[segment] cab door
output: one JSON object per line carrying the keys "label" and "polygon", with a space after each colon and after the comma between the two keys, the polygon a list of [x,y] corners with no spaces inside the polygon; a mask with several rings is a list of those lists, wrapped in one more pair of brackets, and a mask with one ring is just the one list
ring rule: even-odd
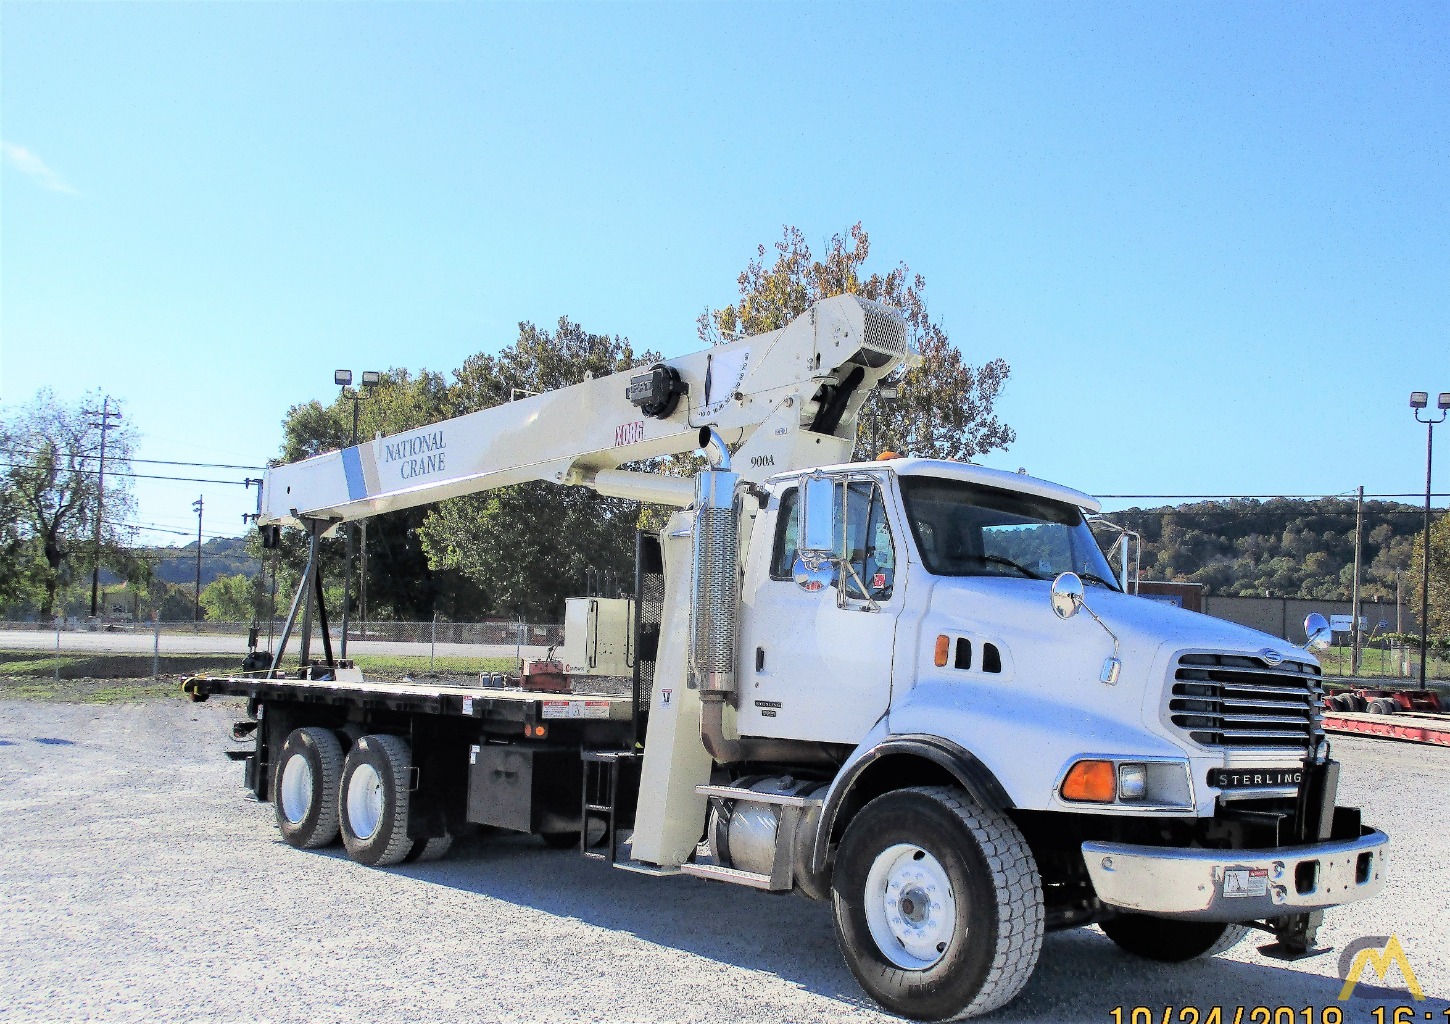
{"label": "cab door", "polygon": [[[749,735],[856,744],[889,708],[895,633],[903,602],[904,573],[898,580],[896,568],[902,533],[892,520],[881,484],[873,477],[858,475],[837,480],[834,491],[834,528],[837,542],[830,582],[810,591],[794,582],[799,530],[799,486],[782,490],[756,529],[769,532],[770,559],[754,559],[745,583],[742,610],[739,733]],[[758,532],[757,543],[768,539]]]}

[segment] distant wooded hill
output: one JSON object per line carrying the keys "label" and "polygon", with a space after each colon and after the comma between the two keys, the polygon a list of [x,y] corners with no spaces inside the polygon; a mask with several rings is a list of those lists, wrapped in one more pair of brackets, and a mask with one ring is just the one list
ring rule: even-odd
{"label": "distant wooded hill", "polygon": [[[203,587],[220,576],[242,574],[251,576],[259,570],[259,562],[247,552],[247,537],[210,538],[202,544],[202,565],[201,580]],[[152,562],[155,577],[163,582],[194,584],[196,576],[196,543],[183,546],[147,548],[139,549],[138,554]]]}
{"label": "distant wooded hill", "polygon": [[[1355,499],[1326,498],[1313,500],[1291,499],[1208,501],[1150,509],[1134,508],[1104,516],[1143,535],[1142,578],[1203,584],[1211,594],[1349,600],[1354,565]],[[1364,512],[1361,588],[1364,599],[1395,600],[1397,572],[1407,571],[1422,522],[1423,509],[1397,502],[1365,501]],[[1405,572],[1403,596],[1407,601],[1414,584]]]}
{"label": "distant wooded hill", "polygon": [[[1354,499],[1328,498],[1309,501],[1291,499],[1212,501],[1108,513],[1104,517],[1140,533],[1143,538],[1142,578],[1203,584],[1211,594],[1345,600],[1349,598],[1353,573],[1355,510]],[[1424,510],[1399,502],[1365,501],[1361,589],[1366,600],[1395,600],[1396,572],[1408,570]],[[255,574],[260,564],[248,554],[246,537],[208,539],[203,545],[202,586],[223,575]],[[156,578],[172,584],[195,582],[195,543],[181,547],[148,548],[143,553],[154,562]],[[1405,575],[1403,597],[1409,601],[1413,582]],[[1110,543],[1110,532],[1101,529],[1100,536]]]}

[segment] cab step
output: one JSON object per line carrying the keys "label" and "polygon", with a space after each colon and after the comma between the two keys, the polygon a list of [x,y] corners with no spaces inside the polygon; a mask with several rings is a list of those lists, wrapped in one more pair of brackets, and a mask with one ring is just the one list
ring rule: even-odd
{"label": "cab step", "polygon": [[709,864],[686,863],[680,866],[680,872],[687,875],[745,886],[766,891],[787,891],[773,886],[769,875]]}

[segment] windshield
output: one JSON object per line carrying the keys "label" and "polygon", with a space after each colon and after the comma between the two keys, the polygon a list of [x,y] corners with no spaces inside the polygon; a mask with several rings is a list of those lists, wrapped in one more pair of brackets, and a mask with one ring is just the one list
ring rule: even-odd
{"label": "windshield", "polygon": [[971,483],[924,476],[904,476],[899,478],[908,520],[926,569],[937,576],[1005,576],[1050,579],[1067,570],[1079,574],[1086,582],[1117,589],[1116,581],[1080,510],[1071,504]]}

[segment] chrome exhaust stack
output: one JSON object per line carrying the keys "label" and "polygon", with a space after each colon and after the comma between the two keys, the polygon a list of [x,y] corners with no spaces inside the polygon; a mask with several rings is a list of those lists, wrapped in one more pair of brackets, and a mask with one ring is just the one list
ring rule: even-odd
{"label": "chrome exhaust stack", "polygon": [[739,594],[738,514],[735,495],[741,476],[731,471],[730,456],[722,438],[709,426],[700,430],[700,444],[710,461],[710,468],[695,476],[695,515],[689,671],[689,685],[700,690],[703,698],[733,699],[736,688],[736,641]]}

